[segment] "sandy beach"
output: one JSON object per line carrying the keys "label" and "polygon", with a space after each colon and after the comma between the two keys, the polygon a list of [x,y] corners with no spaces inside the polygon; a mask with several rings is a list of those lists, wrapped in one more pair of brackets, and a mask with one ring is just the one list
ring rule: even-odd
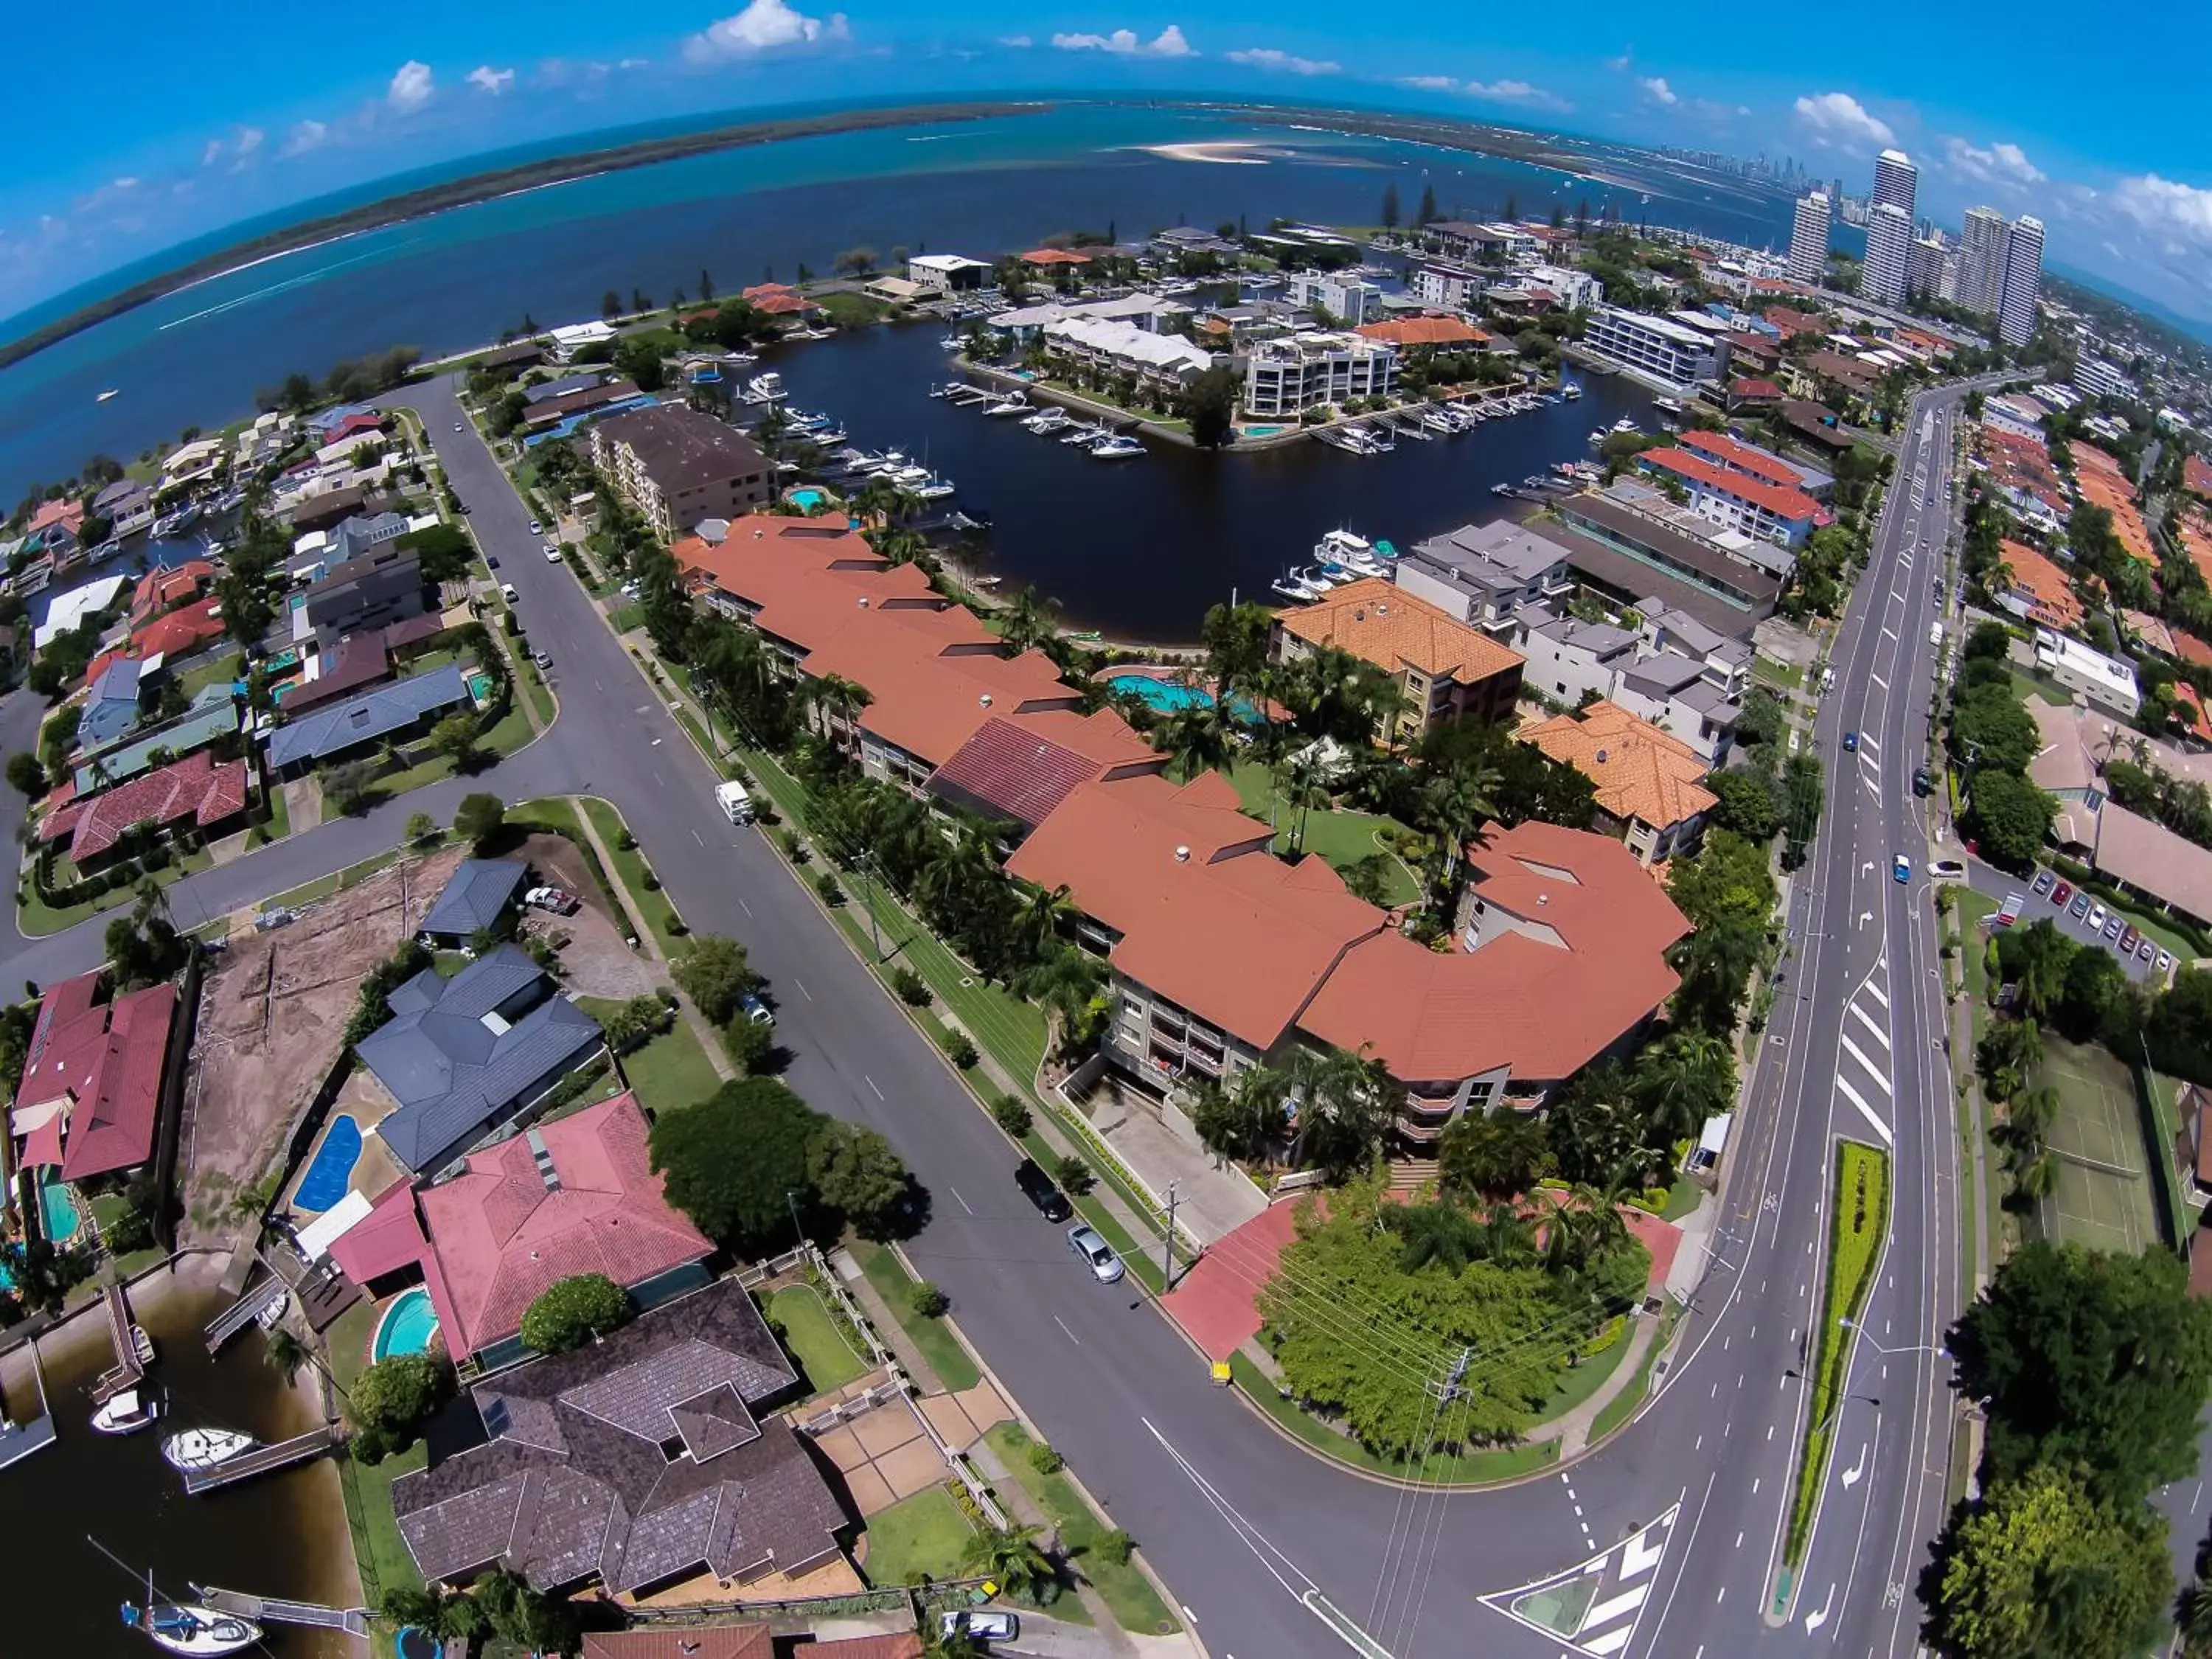
{"label": "sandy beach", "polygon": [[1266,165],[1265,157],[1249,153],[1264,147],[1245,141],[1219,141],[1139,146],[1146,152],[1166,159],[1220,165]]}

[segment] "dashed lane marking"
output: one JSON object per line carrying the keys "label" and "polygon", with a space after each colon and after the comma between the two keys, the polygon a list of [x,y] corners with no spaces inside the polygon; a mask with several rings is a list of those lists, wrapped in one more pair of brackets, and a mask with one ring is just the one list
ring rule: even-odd
{"label": "dashed lane marking", "polygon": [[1679,1502],[1618,1545],[1547,1578],[1480,1598],[1496,1612],[1588,1659],[1612,1659],[1631,1645],[1681,1507]]}

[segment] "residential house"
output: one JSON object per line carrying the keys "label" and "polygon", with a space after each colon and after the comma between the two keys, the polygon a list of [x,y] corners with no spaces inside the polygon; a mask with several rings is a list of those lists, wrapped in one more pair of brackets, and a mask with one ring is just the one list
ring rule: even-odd
{"label": "residential house", "polygon": [[1343,650],[1389,673],[1405,696],[1405,708],[1376,733],[1378,742],[1415,741],[1437,723],[1467,716],[1493,724],[1509,716],[1520,694],[1523,664],[1520,655],[1445,610],[1384,578],[1370,576],[1336,587],[1314,604],[1277,613],[1270,652],[1279,660],[1293,661],[1326,646]]}
{"label": "residential house", "polygon": [[942,295],[977,290],[989,285],[993,268],[990,263],[953,254],[926,254],[912,255],[907,261],[907,278],[921,289],[933,294]]}
{"label": "residential house", "polygon": [[1515,643],[1526,659],[1526,685],[1550,699],[1573,708],[1608,696],[1618,688],[1622,674],[1638,661],[1639,640],[1635,632],[1607,623],[1582,621],[1570,617],[1547,617],[1525,626]]}
{"label": "residential house", "polygon": [[1855,441],[1850,434],[1841,429],[1841,416],[1817,402],[1786,398],[1778,406],[1781,418],[1798,441],[1839,454],[1850,449]]}
{"label": "residential house", "polygon": [[559,393],[531,400],[522,416],[523,429],[532,434],[558,430],[583,416],[604,411],[615,412],[639,404],[651,406],[657,401],[644,395],[634,381],[627,378],[609,379],[597,374],[579,378],[583,382]]}
{"label": "residential house", "polygon": [[1711,628],[1690,613],[1671,605],[1657,595],[1649,595],[1633,607],[1641,619],[1640,630],[1649,652],[1674,651],[1699,663],[1707,681],[1735,699],[1747,688],[1754,653],[1748,641]]}
{"label": "residential house", "polygon": [[1448,257],[1503,258],[1536,255],[1540,243],[1527,227],[1510,222],[1474,222],[1448,220],[1432,222],[1421,228],[1422,234],[1437,240]]}
{"label": "residential house", "polygon": [[76,742],[85,749],[94,750],[116,744],[136,725],[140,716],[141,662],[130,657],[112,657],[103,672],[91,680],[81,710]]}
{"label": "residential house", "polygon": [[170,1069],[170,1040],[179,1003],[176,988],[166,982],[102,1000],[104,974],[97,969],[53,985],[40,1000],[8,1119],[18,1169],[48,1168],[71,1182],[137,1169],[153,1162]]}
{"label": "residential house", "polygon": [[477,934],[498,929],[514,904],[529,872],[520,860],[471,858],[457,866],[418,926],[417,939],[434,950],[458,950],[468,946]]}
{"label": "residential house", "polygon": [[182,489],[210,477],[223,465],[227,456],[227,446],[220,438],[204,438],[183,444],[164,459],[159,493]]}
{"label": "residential house", "polygon": [[213,583],[216,572],[212,562],[195,558],[169,568],[157,567],[141,578],[133,591],[128,613],[129,623],[135,629],[199,597]]}
{"label": "residential house", "polygon": [[1735,696],[1707,678],[1706,664],[1675,650],[1650,647],[1644,634],[1613,625],[1561,617],[1530,626],[1516,643],[1528,659],[1530,683],[1547,696],[1572,708],[1606,699],[1674,736],[1695,751],[1709,769],[1723,765],[1732,745],[1737,708]]}
{"label": "residential house", "polygon": [[292,636],[297,643],[313,635],[325,642],[424,615],[434,608],[435,591],[424,577],[416,555],[386,538],[362,554],[327,568],[324,575],[307,588],[303,602],[294,607]]}
{"label": "residential house", "polygon": [[1454,317],[1415,315],[1364,324],[1355,331],[1363,337],[1389,344],[1404,355],[1416,352],[1482,350],[1490,345],[1494,337]]}
{"label": "residential house", "polygon": [[1729,415],[1755,415],[1777,407],[1783,402],[1784,394],[1778,384],[1770,379],[1739,375],[1729,382],[1723,405],[1723,411]]}
{"label": "residential house", "polygon": [[677,406],[661,406],[613,416],[590,427],[592,460],[623,497],[665,538],[672,538],[708,519],[734,519],[769,503],[775,480],[774,467],[749,437],[708,414]]}
{"label": "residential house", "polygon": [[2001,607],[2045,630],[2069,633],[2082,625],[2085,612],[2068,572],[2039,551],[2009,537],[2000,541],[2001,566],[2009,577],[1995,599]]}
{"label": "residential house", "polygon": [[403,653],[443,631],[445,623],[442,615],[428,613],[372,630],[343,636],[334,647],[319,648],[305,663],[303,677],[280,684],[276,692],[281,714],[295,719],[334,699],[358,694],[394,678]]}
{"label": "residential house", "polygon": [[425,1580],[455,1583],[500,1566],[547,1592],[597,1579],[612,1594],[643,1595],[705,1572],[726,1590],[773,1573],[794,1577],[840,1558],[837,1534],[848,1519],[790,1423],[762,1409],[794,1388],[797,1375],[743,1285],[726,1279],[667,1304],[572,1352],[536,1358],[473,1382],[468,1397],[483,1429],[477,1443],[394,1482],[392,1497],[398,1532]]}
{"label": "residential house", "polygon": [[1479,526],[1470,525],[1415,544],[1391,565],[1391,578],[1402,590],[1441,608],[1455,618],[1498,637],[1510,639],[1522,627],[1524,612],[1549,615],[1549,605],[1571,593],[1571,550],[1558,540],[1505,519]]}
{"label": "residential house", "polygon": [[597,1055],[605,1046],[598,1023],[562,994],[526,952],[504,943],[472,961],[451,980],[428,968],[389,994],[392,1017],[356,1046],[356,1054],[398,1104],[375,1125],[375,1133],[402,1165],[417,1174],[436,1173],[494,1128],[521,1122],[561,1079]]}
{"label": "residential house", "polygon": [[110,522],[112,538],[120,539],[149,528],[155,516],[151,487],[143,483],[125,477],[106,486],[94,497],[93,510]]}
{"label": "residential house", "polygon": [[204,687],[178,720],[151,729],[140,731],[124,745],[82,754],[72,776],[78,799],[131,780],[173,757],[188,757],[241,728],[241,718],[229,684],[219,683]]}
{"label": "residential house", "polygon": [[1247,358],[1243,401],[1247,413],[1262,419],[1294,420],[1306,410],[1341,404],[1351,399],[1390,395],[1395,390],[1399,367],[1398,351],[1387,343],[1350,333],[1312,331],[1255,343]]}
{"label": "residential house", "polygon": [[2140,707],[2141,695],[2133,665],[2124,659],[2111,657],[2047,628],[2038,628],[2033,640],[2037,668],[2061,684],[2126,719],[2134,719]]}
{"label": "residential house", "polygon": [[1579,711],[1523,728],[1518,735],[1556,762],[1573,766],[1594,782],[1601,828],[1621,837],[1639,863],[1648,866],[1695,849],[1717,799],[1701,783],[1711,767],[1691,746],[1613,702],[1600,701]]}
{"label": "residential house", "polygon": [[127,583],[125,577],[116,575],[100,578],[52,596],[47,602],[46,618],[33,631],[33,649],[42,651],[64,635],[73,633],[97,615],[112,611]]}
{"label": "residential house", "polygon": [[271,769],[283,777],[297,777],[316,766],[350,755],[372,744],[402,740],[427,728],[435,719],[454,710],[473,707],[473,698],[459,665],[447,664],[429,672],[401,679],[341,703],[313,709],[263,734]]}
{"label": "residential house", "polygon": [[1824,505],[1833,501],[1834,483],[1833,476],[1790,460],[1773,451],[1747,442],[1728,434],[1690,429],[1679,434],[1675,445],[1731,474],[1785,489],[1796,489]]}
{"label": "residential house", "polygon": [[623,1093],[491,1145],[465,1157],[456,1175],[429,1187],[401,1182],[385,1192],[330,1245],[329,1255],[351,1280],[379,1293],[422,1282],[438,1315],[441,1337],[452,1357],[490,1366],[513,1363],[528,1352],[518,1340],[524,1316],[540,1293],[565,1278],[597,1273],[629,1290],[635,1304],[649,1309],[705,1284],[714,1243],[667,1202],[664,1179],[650,1167],[648,1122],[633,1095]]}
{"label": "residential house", "polygon": [[1030,251],[1018,256],[1020,263],[1034,270],[1048,273],[1078,270],[1091,264],[1091,254],[1075,249],[1044,247]]}

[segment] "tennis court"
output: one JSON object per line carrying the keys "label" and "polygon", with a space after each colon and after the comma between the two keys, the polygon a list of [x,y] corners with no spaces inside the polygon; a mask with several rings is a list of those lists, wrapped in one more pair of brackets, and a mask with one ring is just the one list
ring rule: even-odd
{"label": "tennis court", "polygon": [[2100,1048],[2072,1044],[2046,1032],[2039,1084],[2056,1090],[2060,1103],[2046,1141],[2060,1164],[2056,1185],[2039,1207],[2038,1223],[2045,1237],[2105,1250],[2136,1252],[2159,1239],[2155,1200],[2132,1078],[2125,1066]]}

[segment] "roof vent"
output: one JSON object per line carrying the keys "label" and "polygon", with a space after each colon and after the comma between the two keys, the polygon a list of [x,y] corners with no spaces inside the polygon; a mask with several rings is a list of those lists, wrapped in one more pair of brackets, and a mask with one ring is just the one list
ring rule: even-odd
{"label": "roof vent", "polygon": [[979,706],[988,708],[992,706],[993,698],[989,693],[983,693],[979,697]]}
{"label": "roof vent", "polygon": [[1365,617],[1365,611],[1364,606],[1355,607],[1354,616],[1355,621],[1364,621]]}
{"label": "roof vent", "polygon": [[864,609],[868,608],[870,602],[867,596],[862,595],[857,600],[858,607]]}
{"label": "roof vent", "polygon": [[1178,863],[1188,862],[1190,857],[1190,848],[1186,845],[1176,847],[1174,856]]}
{"label": "roof vent", "polygon": [[527,1130],[526,1138],[532,1157],[545,1189],[550,1193],[559,1191],[561,1184],[551,1155],[540,1130],[537,1127]]}
{"label": "roof vent", "polygon": [[1605,764],[1608,758],[1608,751],[1601,748],[1596,751],[1595,758],[1598,764]]}

